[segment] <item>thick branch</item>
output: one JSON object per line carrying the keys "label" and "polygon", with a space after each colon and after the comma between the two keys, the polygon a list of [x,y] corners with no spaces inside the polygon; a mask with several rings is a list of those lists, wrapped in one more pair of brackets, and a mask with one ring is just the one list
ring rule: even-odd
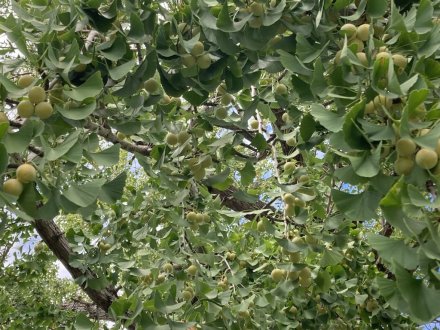
{"label": "thick branch", "polygon": [[103,310],[98,308],[96,304],[87,302],[80,300],[76,300],[65,302],[60,306],[61,309],[75,312],[76,313],[84,313],[88,315],[91,319],[100,320],[110,320],[110,318],[108,314],[103,311]]}
{"label": "thick branch", "polygon": [[[82,269],[71,266],[69,263],[72,253],[67,240],[64,234],[53,220],[35,220],[35,227],[38,233],[50,249],[66,268],[74,279],[77,279],[83,277],[91,278],[96,277],[92,271],[88,268]],[[113,301],[118,298],[115,289],[109,287],[99,291],[93,289],[89,287],[87,287],[84,282],[81,287],[95,304],[104,311],[107,312]]]}
{"label": "thick branch", "polygon": [[[375,255],[376,262],[375,260],[376,267],[378,270],[386,274],[388,279],[395,279],[395,275],[383,264],[376,250],[372,250]],[[384,236],[389,237],[392,235],[393,231],[393,227],[387,222],[385,222],[381,231],[380,234]]]}
{"label": "thick branch", "polygon": [[88,121],[84,127],[91,130],[95,132],[106,140],[115,144],[119,143],[124,150],[134,153],[138,153],[143,155],[148,156],[151,150],[151,148],[147,146],[142,146],[138,145],[122,140],[118,139],[116,135],[109,129],[103,127],[90,121]]}
{"label": "thick branch", "polygon": [[31,145],[29,145],[28,148],[29,150],[38,156],[42,158],[43,156],[44,158],[44,152],[36,147]]}
{"label": "thick branch", "polygon": [[[211,187],[208,187],[210,192],[219,196],[223,205],[235,211],[240,212],[248,212],[260,210],[265,209],[272,209],[270,210],[275,211],[274,209],[265,203],[263,201],[259,200],[253,203],[240,200],[235,197],[234,198],[234,194],[237,190],[234,188],[229,188],[225,191],[221,191]],[[272,221],[284,221],[273,217],[268,215],[269,211],[260,214],[263,214]],[[249,214],[244,216],[250,220],[255,220],[255,214]]]}
{"label": "thick branch", "polygon": [[[239,200],[233,196],[235,190],[230,188],[224,191],[220,191],[214,188],[209,191],[214,194],[218,194],[220,197],[223,205],[235,211],[242,212],[259,210],[265,208],[265,203],[261,201],[258,201],[254,203],[244,202],[246,201]],[[248,215],[247,218],[253,219],[256,216],[252,215]]]}

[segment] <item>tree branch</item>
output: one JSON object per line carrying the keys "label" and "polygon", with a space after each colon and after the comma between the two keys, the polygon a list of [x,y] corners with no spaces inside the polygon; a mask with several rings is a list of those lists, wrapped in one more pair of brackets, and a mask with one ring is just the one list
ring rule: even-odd
{"label": "tree branch", "polygon": [[151,149],[149,146],[142,146],[138,145],[122,140],[118,139],[116,135],[109,129],[103,127],[88,120],[84,127],[91,130],[95,132],[106,140],[115,144],[119,143],[124,150],[134,153],[138,153],[147,157],[150,153]]}
{"label": "tree branch", "polygon": [[[73,253],[64,234],[53,220],[47,220],[37,219],[34,223],[36,230],[40,236],[57,258],[69,272],[74,280],[82,277],[91,278],[96,278],[96,276],[91,269],[88,268],[82,269],[71,266],[69,262]],[[109,287],[99,291],[86,286],[86,282],[79,285],[84,291],[97,306],[107,313],[111,304],[118,297],[115,288]]]}
{"label": "tree branch", "polygon": [[96,304],[83,301],[78,299],[74,299],[73,301],[65,302],[61,304],[60,308],[64,310],[72,311],[76,313],[83,313],[87,314],[89,318],[97,320],[111,320],[108,314],[102,310],[103,309],[98,308]]}
{"label": "tree branch", "polygon": [[[375,256],[375,260],[376,268],[380,271],[386,274],[388,279],[395,279],[395,275],[382,263],[381,259],[376,250],[372,250]],[[387,222],[385,222],[381,231],[380,234],[386,237],[390,237],[392,235],[393,231],[393,227]]]}

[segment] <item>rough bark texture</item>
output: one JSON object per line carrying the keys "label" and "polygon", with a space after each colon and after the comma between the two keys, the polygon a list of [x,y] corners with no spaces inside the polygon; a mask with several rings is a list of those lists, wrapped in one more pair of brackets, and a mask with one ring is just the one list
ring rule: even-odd
{"label": "rough bark texture", "polygon": [[[62,263],[74,279],[84,276],[91,278],[95,277],[94,273],[89,268],[81,269],[73,267],[69,264],[70,258],[72,254],[72,251],[64,234],[53,220],[35,220],[35,227],[38,233],[53,253]],[[100,291],[95,290],[82,284],[81,286],[84,291],[96,305],[104,311],[107,312],[112,302],[117,298],[116,289],[109,287]]]}
{"label": "rough bark texture", "polygon": [[75,300],[63,303],[60,308],[64,310],[73,311],[79,313],[85,313],[90,318],[96,320],[111,320],[108,314],[98,307],[95,303],[91,303],[80,300]]}
{"label": "rough bark texture", "polygon": [[[390,279],[395,280],[395,276],[382,262],[377,251],[373,249],[373,252],[375,256],[375,260],[376,268],[380,271],[386,274],[388,279]],[[381,231],[380,234],[386,237],[390,237],[392,234],[394,230],[390,223],[386,222],[385,222]]]}
{"label": "rough bark texture", "polygon": [[[237,191],[232,188],[228,188],[227,190],[223,191],[218,190],[212,187],[210,190],[211,193],[219,195],[221,199],[223,205],[235,211],[242,212],[259,210],[265,208],[265,203],[261,201],[257,201],[256,203],[252,203],[239,200],[232,195]],[[250,218],[254,218],[254,215],[250,215],[249,214]]]}
{"label": "rough bark texture", "polygon": [[[261,214],[266,216],[269,220],[274,221],[283,221],[281,220],[269,215],[270,211],[275,212],[275,209],[271,206],[259,200],[254,203],[243,201],[236,198],[233,194],[238,191],[233,186],[224,191],[221,191],[211,187],[208,187],[211,194],[214,194],[219,196],[223,205],[227,207],[232,210],[239,212],[247,212],[265,209],[269,210]],[[255,214],[249,214],[244,217],[250,220],[255,220]]]}
{"label": "rough bark texture", "polygon": [[119,143],[124,150],[134,153],[138,153],[145,156],[148,156],[151,150],[150,146],[139,145],[125,141],[120,139],[109,129],[89,121],[86,123],[85,128],[95,132],[106,140],[114,144]]}

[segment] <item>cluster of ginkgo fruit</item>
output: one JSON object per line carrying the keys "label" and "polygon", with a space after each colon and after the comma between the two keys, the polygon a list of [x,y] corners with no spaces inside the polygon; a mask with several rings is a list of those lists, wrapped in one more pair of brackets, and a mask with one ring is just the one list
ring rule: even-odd
{"label": "cluster of ginkgo fruit", "polygon": [[440,156],[440,138],[435,149],[425,148],[421,148],[417,150],[417,145],[411,138],[400,138],[396,143],[397,158],[394,164],[394,170],[399,175],[409,175],[412,171],[415,165],[425,170],[431,170],[435,174],[440,174],[439,158]]}
{"label": "cluster of ginkgo fruit", "polygon": [[[408,59],[404,55],[397,53],[393,53],[385,46],[379,47],[370,54],[364,53],[364,44],[370,37],[374,30],[369,24],[363,24],[357,27],[349,23],[343,25],[340,30],[340,34],[346,37],[348,41],[348,47],[353,50],[359,62],[366,67],[370,67],[370,60],[374,61],[377,79],[377,86],[382,89],[387,87],[388,81],[389,61],[392,61],[396,74],[402,74],[408,64]],[[392,99],[382,95],[377,95],[365,105],[364,113],[368,115],[372,114],[376,114],[380,116],[384,116],[386,111],[393,110],[394,105]],[[338,65],[341,61],[342,50],[339,50],[335,56],[334,62]],[[388,38],[384,34],[383,39]]]}
{"label": "cluster of ginkgo fruit", "polygon": [[192,158],[187,161],[189,167],[192,174],[196,180],[201,180],[205,177],[206,173],[206,168],[211,167],[212,165],[212,157],[208,155],[207,155],[197,158]]}
{"label": "cluster of ginkgo fruit", "polygon": [[306,207],[306,203],[301,199],[292,195],[291,193],[287,193],[283,195],[283,201],[285,205],[285,215],[289,217],[295,216],[295,207],[303,208]]}
{"label": "cluster of ginkgo fruit", "polygon": [[[17,106],[17,112],[20,117],[25,118],[29,118],[34,115],[38,117],[43,120],[49,118],[53,113],[53,108],[50,102],[46,101],[47,97],[46,91],[40,86],[34,86],[29,90],[27,99],[20,101]],[[27,88],[33,83],[34,79],[31,75],[23,75],[18,79],[17,85],[22,88]]]}
{"label": "cluster of ginkgo fruit", "polygon": [[204,213],[198,213],[191,211],[192,212],[188,212],[186,216],[187,221],[191,224],[195,224],[199,225],[204,223],[208,223],[210,220],[210,218],[208,214]]}
{"label": "cluster of ginkgo fruit", "polygon": [[200,69],[208,69],[211,65],[212,61],[210,56],[208,52],[205,52],[205,46],[203,42],[197,40],[194,44],[189,53],[182,54],[181,57],[182,64],[186,67],[190,68],[196,65]]}
{"label": "cluster of ginkgo fruit", "polygon": [[[342,26],[340,30],[341,35],[347,38],[348,45],[351,49],[355,50],[357,58],[363,65],[368,66],[368,60],[366,55],[363,51],[365,46],[364,44],[370,37],[370,33],[375,33],[374,29],[367,23],[356,26],[350,23],[347,23]],[[407,64],[407,60],[404,56],[400,54],[396,54],[392,55],[388,53],[386,47],[380,47],[376,56],[375,57],[376,60],[380,60],[384,58],[392,57],[393,60],[397,67],[400,68],[399,73],[405,68]],[[335,57],[335,63],[338,63],[340,59],[341,51],[338,51]],[[383,36],[384,39],[388,36]]]}
{"label": "cluster of ginkgo fruit", "polygon": [[[429,170],[434,174],[440,174],[440,167],[439,163],[440,151],[440,139],[435,148],[418,147],[414,141],[409,137],[398,138],[395,145],[397,156],[394,166],[395,172],[399,175],[409,175],[416,165],[423,170]],[[403,54],[393,53],[387,48],[383,46],[369,56],[375,61],[375,69],[377,78],[377,84],[379,88],[386,88],[388,81],[389,61],[392,61],[396,74],[402,74],[408,64],[408,60]],[[363,24],[357,27],[350,23],[342,26],[339,32],[347,38],[349,47],[355,51],[358,60],[365,66],[369,65],[367,54],[363,53],[364,46],[364,42],[370,38],[370,33],[374,32],[369,24]],[[368,115],[373,113],[383,117],[389,111],[394,109],[393,99],[382,95],[377,95],[365,105],[364,113]],[[410,121],[418,121],[423,119],[426,113],[425,105],[420,105],[410,116]],[[336,65],[340,62],[341,50],[336,54],[335,61]],[[429,128],[419,131],[419,135],[423,135],[429,133]],[[383,39],[387,38],[384,34]]]}
{"label": "cluster of ginkgo fruit", "polygon": [[294,281],[298,280],[298,283],[303,287],[308,288],[312,283],[312,273],[310,269],[311,268],[305,267],[298,271],[288,271],[284,269],[276,268],[273,269],[271,273],[271,279],[275,282],[280,282],[288,279]]}
{"label": "cluster of ginkgo fruit", "polygon": [[23,184],[26,184],[35,181],[37,176],[37,172],[33,165],[26,163],[19,166],[16,171],[16,178],[11,178],[7,180],[3,183],[3,192],[19,197],[22,193],[24,188]]}

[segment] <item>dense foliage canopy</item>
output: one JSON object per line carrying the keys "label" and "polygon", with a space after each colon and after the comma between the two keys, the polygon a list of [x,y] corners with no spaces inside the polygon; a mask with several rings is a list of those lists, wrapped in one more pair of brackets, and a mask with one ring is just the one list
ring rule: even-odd
{"label": "dense foliage canopy", "polygon": [[[281,0],[259,1],[174,0],[160,1],[136,0],[19,0],[4,4],[0,21],[0,170],[3,188],[0,192],[1,219],[0,226],[0,325],[15,328],[52,328],[64,326],[80,329],[96,328],[108,319],[117,329],[318,329],[412,328],[440,317],[440,214],[439,210],[440,154],[440,1],[330,0]],[[59,260],[71,274],[76,284],[57,278],[54,261]],[[42,241],[12,261],[10,252],[36,239]]]}

